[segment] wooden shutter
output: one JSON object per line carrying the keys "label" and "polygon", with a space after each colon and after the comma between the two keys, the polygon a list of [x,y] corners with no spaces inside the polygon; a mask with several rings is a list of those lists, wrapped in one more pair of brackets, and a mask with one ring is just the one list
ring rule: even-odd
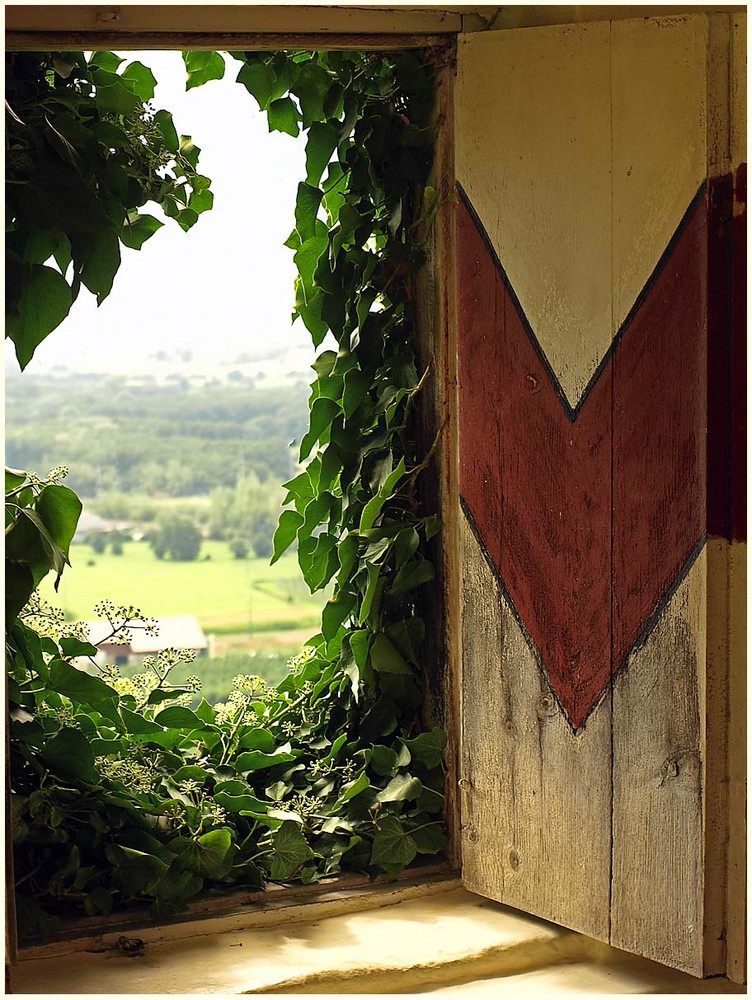
{"label": "wooden shutter", "polygon": [[455,98],[460,548],[462,563],[462,868],[467,888],[696,975],[743,975],[744,650],[739,595],[744,573],[744,454],[740,440],[744,340],[743,295],[733,276],[743,274],[743,87],[743,16],[699,14],[493,31],[459,36]]}

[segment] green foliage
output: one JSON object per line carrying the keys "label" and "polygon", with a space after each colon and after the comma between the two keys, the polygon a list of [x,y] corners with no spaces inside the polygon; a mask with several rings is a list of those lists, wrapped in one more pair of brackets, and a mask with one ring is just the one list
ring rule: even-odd
{"label": "green foliage", "polygon": [[[227,701],[212,706],[204,699],[191,711],[199,684],[194,676],[173,684],[172,673],[193,656],[177,649],[144,659],[140,672],[126,679],[115,667],[81,669],[94,649],[62,616],[35,598],[12,624],[8,635],[13,839],[23,933],[33,935],[45,927],[44,912],[63,915],[62,902],[81,904],[87,913],[105,913],[125,903],[148,901],[160,919],[175,912],[208,885],[260,887],[270,881],[315,881],[342,868],[394,874],[418,849],[407,849],[423,831],[436,830],[424,853],[438,855],[446,846],[440,837],[443,771],[440,759],[430,766],[409,750],[409,740],[395,734],[376,747],[360,734],[361,713],[348,678],[338,669],[339,645],[315,636],[276,688],[254,675],[236,675]],[[154,629],[139,610],[103,602],[97,611],[109,621],[112,642],[136,628]]]}
{"label": "green foliage", "polygon": [[99,531],[89,533],[86,540],[91,547],[94,553],[98,555],[102,555],[106,549],[108,539],[106,533]]}
{"label": "green foliage", "polygon": [[[300,445],[307,467],[288,482],[286,504],[274,540],[274,559],[295,542],[302,573],[312,593],[334,583],[320,629],[274,689],[252,674],[236,678],[226,703],[187,708],[196,691],[169,684],[178,651],[145,665],[141,679],[83,676],[72,658],[89,653],[69,637],[42,635],[33,614],[9,622],[13,835],[28,927],[41,924],[33,902],[77,899],[92,914],[135,900],[150,900],[158,918],[175,912],[206,885],[262,885],[270,880],[311,882],[344,868],[392,876],[420,855],[440,855],[447,847],[442,822],[444,733],[424,733],[420,717],[420,649],[424,631],[416,589],[433,575],[424,547],[439,528],[438,519],[418,505],[414,480],[427,461],[412,436],[410,408],[423,383],[415,367],[410,282],[423,257],[417,240],[432,149],[430,67],[417,55],[281,52],[234,54],[243,63],[238,78],[268,114],[270,127],[294,134],[307,128],[306,181],[299,190],[295,229],[288,241],[298,267],[295,308],[318,347],[329,330],[339,346],[318,355],[310,398],[310,426]],[[138,609],[102,606],[115,632],[142,620]],[[218,72],[211,58],[194,60],[185,60],[194,85]],[[119,91],[108,96],[114,106],[123,98]]]}
{"label": "green foliage", "polygon": [[13,340],[21,369],[27,366],[39,344],[65,319],[83,284],[95,296],[99,305],[109,293],[121,260],[120,245],[137,249],[163,224],[139,208],[154,201],[186,231],[211,204],[210,180],[197,172],[198,150],[187,137],[178,137],[169,113],[151,106],[156,81],[148,68],[134,61],[120,71],[121,59],[110,52],[93,53],[88,61],[84,53],[14,53],[6,55],[6,336]]}
{"label": "green foliage", "polygon": [[[267,494],[263,504],[278,511],[282,493],[279,484],[294,476],[297,465],[289,441],[302,439],[307,423],[306,388],[303,381],[271,388],[248,379],[243,383],[213,381],[202,384],[160,383],[145,378],[140,384],[121,376],[68,375],[64,377],[32,373],[33,366],[22,374],[10,375],[6,382],[6,463],[19,468],[46,470],[57,463],[63,440],[71,487],[82,496],[98,500],[86,507],[112,520],[153,520],[156,513],[155,502],[142,495],[159,493],[172,497],[207,496],[217,489],[230,489],[246,476],[255,476]],[[138,504],[123,496],[117,499],[115,494],[138,494]]]}
{"label": "green foliage", "polygon": [[234,558],[241,560],[247,558],[249,551],[249,544],[242,537],[234,536],[229,539],[228,546]]}
{"label": "green foliage", "polygon": [[6,468],[5,488],[6,621],[12,622],[27,602],[43,578],[51,571],[56,573],[55,586],[56,590],[65,565],[69,565],[68,553],[82,507],[79,499],[73,492],[59,482],[68,471],[63,467],[56,467],[45,480]]}
{"label": "green foliage", "polygon": [[177,515],[163,517],[158,525],[152,531],[149,536],[149,543],[159,559],[167,555],[174,561],[191,562],[198,558],[201,546],[202,537],[199,529],[191,519]]}
{"label": "green foliage", "polygon": [[286,483],[286,505],[274,538],[274,560],[294,543],[303,575],[313,593],[333,582],[333,592],[321,618],[323,641],[339,643],[339,669],[365,707],[366,732],[375,739],[397,732],[406,735],[418,724],[420,648],[424,632],[415,590],[434,576],[424,548],[439,527],[438,518],[420,508],[414,481],[427,461],[414,438],[410,409],[423,383],[416,367],[411,282],[424,257],[418,240],[433,146],[431,69],[422,54],[280,53],[233,53],[242,63],[238,77],[270,116],[270,127],[280,127],[279,103],[286,100],[284,122],[307,128],[307,180],[299,185],[294,229],[287,241],[298,269],[295,310],[318,346],[328,331],[337,341],[337,350],[322,350],[313,366],[316,374],[309,397],[310,423],[299,450],[305,469]]}

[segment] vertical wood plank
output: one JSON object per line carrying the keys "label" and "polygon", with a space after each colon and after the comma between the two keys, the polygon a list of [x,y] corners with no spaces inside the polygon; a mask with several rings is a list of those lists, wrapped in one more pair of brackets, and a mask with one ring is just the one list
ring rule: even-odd
{"label": "vertical wood plank", "polygon": [[[657,620],[643,645],[630,655],[615,683],[613,706],[613,848],[611,944],[699,975],[703,975],[705,734],[707,609],[706,604],[707,554],[703,551]],[[705,525],[705,463],[701,427],[705,420],[706,344],[706,222],[694,215],[691,222],[696,231],[679,260],[674,254],[657,281],[669,283],[673,274],[699,299],[689,304],[683,295],[657,289],[635,318],[640,329],[625,332],[624,348],[614,356],[614,668],[638,637],[628,632],[629,606],[642,600],[653,606],[679,573],[681,561],[690,555],[679,531],[695,521],[694,533],[701,536]],[[614,312],[620,316],[631,309],[706,174],[707,19],[700,16],[613,23],[612,30]],[[643,365],[645,351],[660,339],[667,346],[660,364]],[[637,554],[654,549],[652,562]],[[685,504],[687,509],[678,521],[673,515]],[[682,357],[681,365],[673,369],[673,357]]]}
{"label": "vertical wood plank", "polygon": [[611,310],[609,24],[601,22],[459,36],[456,100],[457,177],[481,219],[548,362],[571,406],[575,407],[611,343],[613,334]]}
{"label": "vertical wood plank", "polygon": [[595,708],[584,729],[575,736],[559,709],[515,617],[505,599],[466,518],[462,520],[461,533],[463,585],[463,653],[465,668],[463,691],[463,880],[469,889],[605,941],[608,935],[610,835],[601,804],[610,804],[610,694]]}
{"label": "vertical wood plank", "polygon": [[[631,221],[649,208],[659,220],[671,220],[696,187],[698,168],[707,179],[702,201],[675,238],[666,269],[633,322],[647,342],[666,341],[666,358],[651,372],[641,365],[639,341],[614,354],[614,643],[618,644],[623,603],[645,593],[648,583],[634,574],[634,554],[646,544],[655,550],[654,570],[659,571],[669,546],[677,544],[673,516],[687,507],[677,523],[707,533],[708,542],[653,626],[646,641],[631,654],[614,690],[614,779],[612,944],[699,975],[722,975],[727,969],[729,802],[730,536],[732,436],[731,229],[731,96],[729,92],[730,16],[698,15],[613,24],[614,231],[615,311],[620,312],[625,286],[630,297],[653,263],[647,242],[635,239]],[[646,466],[641,477],[655,504],[656,522],[640,516],[640,492],[626,486],[639,464]],[[670,283],[672,273],[686,290],[661,293],[661,282]],[[660,471],[645,475],[651,456]],[[661,431],[660,411],[673,415]],[[681,357],[680,370],[672,372],[671,359]]]}
{"label": "vertical wood plank", "polygon": [[730,125],[731,133],[731,168],[734,185],[733,210],[732,308],[732,480],[731,539],[729,562],[729,735],[728,815],[729,819],[727,916],[726,940],[727,950],[726,974],[733,982],[742,983],[746,979],[747,899],[746,858],[746,704],[747,648],[746,625],[746,395],[747,352],[746,291],[747,268],[746,251],[746,90],[747,86],[746,43],[747,18],[745,14],[735,14],[731,19]]}
{"label": "vertical wood plank", "polygon": [[[611,343],[609,25],[593,24],[475,35],[460,39],[455,110],[457,177],[464,191],[458,231],[458,299],[460,487],[479,520],[472,526],[463,514],[461,543],[462,560],[463,880],[473,890],[606,941],[609,928],[611,776],[609,606],[610,562],[610,372],[602,372],[575,423],[572,418]],[[557,675],[558,702],[541,668],[539,653]],[[576,646],[574,620],[586,622],[587,649]],[[535,643],[517,620],[522,606]]]}
{"label": "vertical wood plank", "polygon": [[746,809],[746,779],[747,631],[746,626],[747,592],[746,584],[747,572],[746,543],[737,541],[730,548],[730,667],[729,690],[729,816],[727,918],[726,938],[727,944],[726,974],[734,983],[746,982],[747,924],[746,908],[747,896],[746,855],[747,836]]}
{"label": "vertical wood plank", "polygon": [[444,49],[433,54],[437,64],[435,122],[438,132],[430,183],[438,193],[438,208],[428,232],[422,233],[427,260],[417,276],[415,294],[418,360],[420,370],[428,373],[421,406],[417,408],[418,435],[422,452],[426,455],[439,436],[433,460],[419,480],[419,495],[427,512],[442,512],[443,529],[430,544],[429,557],[436,568],[436,581],[423,594],[426,634],[423,650],[425,703],[424,720],[427,725],[439,725],[447,732],[445,814],[449,832],[449,857],[459,868],[460,848],[460,823],[457,781],[460,738],[460,690],[458,644],[459,625],[456,526],[457,515],[456,498],[456,332],[453,320],[454,282],[447,277],[453,274],[454,211],[454,134],[452,125],[455,45],[448,43]]}
{"label": "vertical wood plank", "polygon": [[701,976],[703,971],[703,776],[701,707],[704,703],[704,647],[706,596],[706,555],[704,549],[641,649],[633,653],[614,686],[614,787],[612,945]]}

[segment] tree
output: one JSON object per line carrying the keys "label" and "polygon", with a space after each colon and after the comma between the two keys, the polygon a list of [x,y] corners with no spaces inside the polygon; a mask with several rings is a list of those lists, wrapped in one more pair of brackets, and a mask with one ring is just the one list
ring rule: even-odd
{"label": "tree", "polygon": [[162,518],[157,528],[149,534],[148,539],[156,557],[161,560],[166,553],[173,561],[195,561],[198,557],[201,547],[202,537],[198,528],[191,519],[178,515],[167,518]]}
{"label": "tree", "polygon": [[101,555],[105,551],[107,540],[105,533],[99,531],[89,533],[86,540],[91,547],[95,554]]}
{"label": "tree", "polygon": [[240,560],[244,559],[248,556],[249,550],[249,544],[245,539],[239,536],[234,536],[228,541],[228,546],[233,557]]}
{"label": "tree", "polygon": [[277,522],[277,516],[269,510],[260,510],[256,515],[254,519],[251,534],[251,544],[257,558],[271,558],[273,551],[273,537]]}

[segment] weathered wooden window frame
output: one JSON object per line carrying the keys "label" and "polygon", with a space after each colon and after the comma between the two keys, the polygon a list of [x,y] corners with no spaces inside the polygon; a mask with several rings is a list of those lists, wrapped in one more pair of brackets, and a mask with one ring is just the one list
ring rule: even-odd
{"label": "weathered wooden window frame", "polygon": [[[435,374],[424,394],[419,433],[428,448],[441,427],[442,431],[433,466],[424,476],[421,490],[444,518],[445,530],[431,545],[438,576],[426,618],[429,624],[424,658],[425,722],[443,726],[447,732],[446,819],[449,832],[448,860],[443,864],[403,873],[399,881],[432,883],[439,879],[457,879],[460,867],[460,805],[457,790],[459,751],[459,627],[451,628],[449,622],[459,623],[455,543],[456,519],[452,517],[450,497],[456,494],[456,352],[452,272],[454,182],[452,120],[455,37],[463,28],[464,15],[429,12],[327,8],[330,26],[313,30],[324,14],[311,8],[187,7],[6,7],[6,50],[196,50],[347,49],[392,51],[411,48],[434,49],[438,68],[436,109],[437,137],[431,183],[439,193],[439,206],[426,248],[428,258],[418,277],[416,296],[418,339],[416,347],[423,368],[430,364]],[[347,894],[367,891],[368,877],[348,874],[314,885],[273,890],[271,897],[236,889],[220,899],[194,901],[174,922],[229,917],[250,904],[285,905],[289,901],[305,901],[337,891]],[[145,925],[143,913],[107,918],[82,918],[63,936],[75,951],[103,933]],[[280,31],[281,19],[302,19],[302,32]],[[7,928],[6,943],[11,962],[18,951],[13,927]],[[6,837],[6,875],[12,875],[12,838]],[[12,879],[8,880],[6,913],[13,909]],[[181,24],[201,22],[202,31],[185,30]],[[349,31],[332,30],[341,16]],[[249,31],[243,26],[249,21],[257,22],[259,30]]]}
{"label": "weathered wooden window frame", "polygon": [[[432,183],[439,193],[439,208],[426,248],[428,261],[417,281],[418,352],[424,365],[432,361],[435,374],[423,396],[422,433],[427,443],[443,428],[436,462],[424,477],[422,488],[442,510],[445,527],[432,553],[437,570],[437,584],[428,617],[434,624],[426,643],[425,663],[426,720],[444,726],[448,731],[446,817],[450,834],[449,860],[444,872],[424,870],[424,880],[452,876],[460,868],[459,753],[460,743],[461,661],[459,588],[459,519],[454,500],[458,495],[457,385],[453,208],[454,189],[453,110],[454,44],[457,35],[468,31],[700,12],[740,10],[736,7],[674,6],[566,7],[548,5],[536,7],[373,8],[315,7],[61,7],[6,6],[6,47],[13,50],[67,49],[272,49],[276,48],[369,49],[431,48],[437,52],[437,138]],[[277,898],[313,899],[312,886],[272,893]],[[344,875],[335,885],[349,892],[358,878]],[[211,904],[207,904],[199,915],[209,918]]]}

